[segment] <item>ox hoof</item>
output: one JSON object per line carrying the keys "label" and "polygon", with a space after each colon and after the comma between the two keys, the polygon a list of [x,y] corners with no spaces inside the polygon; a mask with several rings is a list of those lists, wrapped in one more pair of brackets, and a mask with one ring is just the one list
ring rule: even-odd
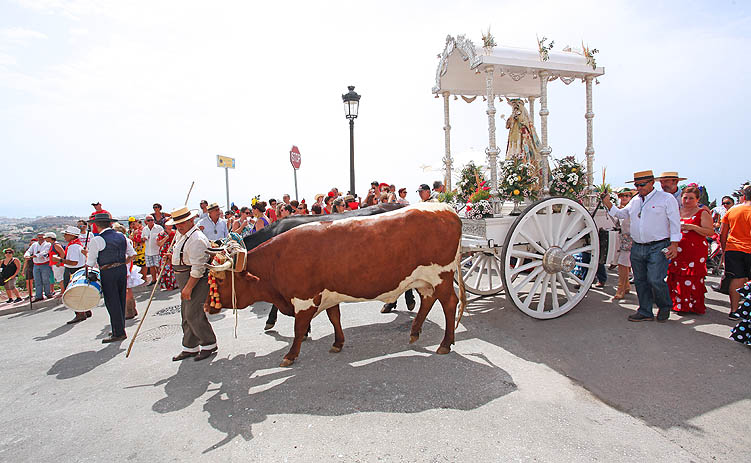
{"label": "ox hoof", "polygon": [[341,352],[342,348],[343,347],[332,346],[329,351],[331,353],[337,353]]}
{"label": "ox hoof", "polygon": [[294,360],[292,360],[284,358],[280,364],[280,367],[287,367],[291,366],[294,362]]}
{"label": "ox hoof", "polygon": [[447,347],[441,346],[436,350],[437,354],[441,354],[441,355],[450,353],[450,347]]}
{"label": "ox hoof", "polygon": [[419,334],[417,335],[410,335],[409,345],[410,344],[412,344],[419,340]]}

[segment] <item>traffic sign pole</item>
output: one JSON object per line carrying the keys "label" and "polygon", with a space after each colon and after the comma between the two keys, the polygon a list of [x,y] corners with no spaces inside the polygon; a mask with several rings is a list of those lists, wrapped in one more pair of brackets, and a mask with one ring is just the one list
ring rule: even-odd
{"label": "traffic sign pole", "polygon": [[226,191],[226,209],[224,210],[230,210],[229,193],[228,171],[229,169],[226,167],[225,166],[225,171]]}
{"label": "traffic sign pole", "polygon": [[298,196],[297,177],[296,172],[300,168],[301,162],[301,155],[298,147],[293,145],[290,151],[290,161],[293,168],[294,181],[295,187],[295,199],[299,201]]}

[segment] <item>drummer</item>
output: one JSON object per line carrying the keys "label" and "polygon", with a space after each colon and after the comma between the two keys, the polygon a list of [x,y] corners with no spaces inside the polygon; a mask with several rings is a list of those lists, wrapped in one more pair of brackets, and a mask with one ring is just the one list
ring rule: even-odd
{"label": "drummer", "polygon": [[[85,266],[86,259],[82,252],[83,247],[79,238],[79,229],[73,226],[69,226],[63,230],[64,238],[68,244],[65,250],[65,254],[61,261],[64,265],[63,286],[62,291],[64,292],[67,288],[70,282],[72,275]],[[76,312],[75,318],[67,322],[67,324],[74,324],[87,319],[92,316],[91,310],[83,312]]]}
{"label": "drummer", "polygon": [[[207,250],[210,246],[208,238],[194,222],[196,217],[195,212],[183,207],[172,212],[171,219],[165,224],[175,226],[177,233],[174,239],[175,244],[171,257],[176,279],[181,291],[181,310],[183,334],[182,351],[174,357],[172,361],[180,361],[193,356],[196,362],[205,359],[215,354],[217,350],[216,337],[203,309],[209,290],[206,268],[209,258]],[[209,207],[209,214],[213,209]]]}
{"label": "drummer", "polygon": [[86,253],[87,257],[87,265],[92,267],[98,264],[100,270],[101,286],[106,307],[109,314],[112,330],[110,336],[102,340],[102,343],[109,343],[121,341],[127,338],[125,330],[125,315],[127,280],[127,274],[126,259],[135,255],[135,250],[128,243],[124,235],[111,228],[112,223],[118,221],[111,217],[110,212],[98,212],[92,215],[92,219],[88,221],[94,224],[100,233],[93,238]]}

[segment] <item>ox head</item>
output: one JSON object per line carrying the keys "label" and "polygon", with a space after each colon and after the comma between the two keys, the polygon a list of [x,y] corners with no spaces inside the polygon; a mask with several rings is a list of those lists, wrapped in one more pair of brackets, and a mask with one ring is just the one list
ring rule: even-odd
{"label": "ox head", "polygon": [[[228,254],[223,250],[216,254],[208,268],[213,279],[211,284],[215,287],[219,297],[220,308],[244,308],[258,301],[256,284],[259,282],[259,278],[245,270],[245,253]],[[211,305],[210,295],[205,304]]]}

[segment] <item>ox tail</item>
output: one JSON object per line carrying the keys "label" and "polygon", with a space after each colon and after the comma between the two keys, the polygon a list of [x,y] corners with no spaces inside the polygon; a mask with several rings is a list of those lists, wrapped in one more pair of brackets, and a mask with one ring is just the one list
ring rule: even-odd
{"label": "ox tail", "polygon": [[465,286],[462,273],[461,264],[461,242],[457,251],[457,255],[456,262],[457,266],[456,268],[459,291],[460,306],[458,315],[455,326],[455,329],[458,328],[460,322],[467,303]]}

